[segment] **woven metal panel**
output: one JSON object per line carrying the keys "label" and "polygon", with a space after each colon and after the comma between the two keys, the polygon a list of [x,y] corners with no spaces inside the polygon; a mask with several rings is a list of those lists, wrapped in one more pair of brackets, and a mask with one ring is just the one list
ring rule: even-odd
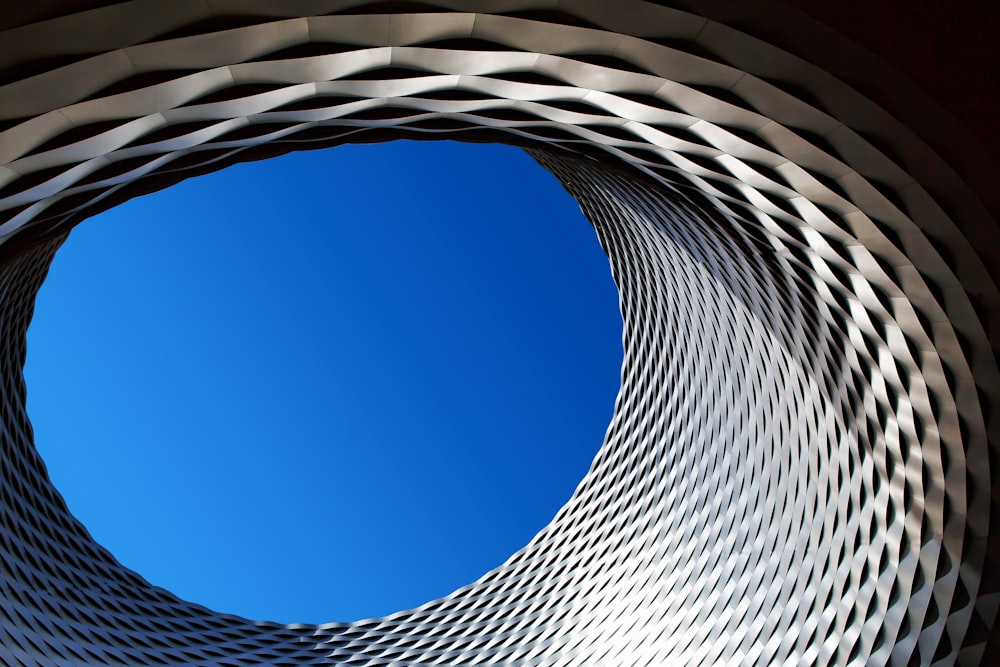
{"label": "woven metal panel", "polygon": [[[955,173],[901,123],[825,71],[738,28],[704,17],[695,1],[681,10],[638,1],[367,3],[355,0],[162,2],[129,0],[0,31],[0,179],[0,376],[0,661],[13,665],[502,665],[883,665],[981,664],[997,611],[994,491],[999,380],[995,323],[1000,300],[990,267],[967,238],[996,238],[996,222]],[[445,598],[383,618],[315,626],[248,621],[181,600],[121,566],[68,512],[38,457],[24,406],[24,336],[47,265],[71,227],[100,210],[191,176],[289,151],[399,138],[503,142],[523,146],[566,186],[596,229],[620,291],[625,355],[615,414],[591,469],[551,524],[501,566]]]}

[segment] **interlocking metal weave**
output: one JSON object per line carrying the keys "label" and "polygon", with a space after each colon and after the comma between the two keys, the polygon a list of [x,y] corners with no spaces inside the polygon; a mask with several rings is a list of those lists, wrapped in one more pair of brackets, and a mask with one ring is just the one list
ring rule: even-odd
{"label": "interlocking metal weave", "polygon": [[[0,254],[0,378],[0,662],[7,665],[766,665],[980,664],[987,659],[999,601],[996,582],[998,410],[996,269],[968,239],[996,238],[997,224],[974,193],[907,126],[821,68],[726,22],[705,17],[712,3],[689,2],[679,9],[633,0],[436,2],[131,0],[85,3],[0,32]],[[26,329],[49,262],[73,225],[101,210],[191,176],[289,151],[399,138],[449,139],[520,144],[561,181],[585,211],[607,252],[621,296],[625,352],[621,389],[604,445],[570,501],[528,545],[474,583],[419,608],[356,623],[283,625],[218,614],[148,584],[91,539],[54,490],[33,445],[22,376]]]}

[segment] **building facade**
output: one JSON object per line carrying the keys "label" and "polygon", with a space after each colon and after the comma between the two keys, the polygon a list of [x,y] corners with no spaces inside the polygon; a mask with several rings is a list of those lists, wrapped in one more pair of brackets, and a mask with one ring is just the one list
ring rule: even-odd
{"label": "building facade", "polygon": [[[0,426],[0,662],[12,665],[827,665],[996,664],[1000,518],[995,468],[1000,454],[997,196],[984,187],[974,140],[957,132],[934,138],[925,130],[952,122],[883,63],[818,23],[779,3],[518,0],[416,2],[205,0],[66,1],[11,8],[0,33]],[[68,511],[34,449],[22,375],[27,325],[49,262],[74,225],[124,200],[236,163],[297,150],[402,138],[501,142],[521,146],[563,183],[596,229],[620,291],[625,352],[621,388],[604,444],[572,498],[545,529],[501,566],[444,598],[379,619],[320,625],[284,625],[219,614],[154,587],[118,563]]]}

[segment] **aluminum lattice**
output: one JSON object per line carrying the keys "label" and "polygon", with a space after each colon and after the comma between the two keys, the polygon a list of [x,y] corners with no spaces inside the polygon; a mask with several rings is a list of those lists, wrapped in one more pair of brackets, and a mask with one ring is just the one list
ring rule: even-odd
{"label": "aluminum lattice", "polygon": [[[1000,564],[991,550],[998,381],[996,333],[984,313],[1000,313],[997,287],[967,233],[997,225],[942,161],[888,114],[820,68],[727,24],[702,17],[697,1],[683,11],[640,1],[410,3],[128,0],[0,32],[0,165],[2,444],[0,459],[0,660],[10,665],[764,665],[980,664],[999,601],[981,573]],[[71,227],[102,209],[195,175],[288,151],[400,138],[503,142],[523,146],[575,196],[598,234],[620,291],[625,355],[615,414],[591,469],[551,524],[504,564],[449,596],[384,618],[314,626],[249,621],[183,601],[121,566],[68,512],[34,449],[22,375],[27,324],[48,264]],[[967,202],[959,218],[943,210],[932,189]]]}

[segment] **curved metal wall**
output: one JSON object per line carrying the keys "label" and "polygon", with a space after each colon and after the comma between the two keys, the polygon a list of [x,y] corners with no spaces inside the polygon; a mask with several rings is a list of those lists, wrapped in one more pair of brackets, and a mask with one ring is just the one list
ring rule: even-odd
{"label": "curved metal wall", "polygon": [[[160,2],[128,0],[0,31],[0,218],[1,252],[0,659],[10,665],[282,664],[287,665],[515,664],[688,665],[987,664],[998,602],[994,462],[998,452],[997,267],[989,263],[998,226],[974,192],[907,126],[816,65],[707,14],[718,4],[691,2],[682,10],[639,1],[366,3],[357,0]],[[68,512],[37,455],[24,405],[24,337],[38,288],[54,253],[73,225],[107,207],[190,176],[288,151],[397,138],[508,142],[523,146],[566,185],[596,229],[620,290],[625,352],[620,395],[604,444],[571,500],[545,529],[503,565],[445,598],[383,618],[315,626],[248,621],[180,600],[118,564]]]}

